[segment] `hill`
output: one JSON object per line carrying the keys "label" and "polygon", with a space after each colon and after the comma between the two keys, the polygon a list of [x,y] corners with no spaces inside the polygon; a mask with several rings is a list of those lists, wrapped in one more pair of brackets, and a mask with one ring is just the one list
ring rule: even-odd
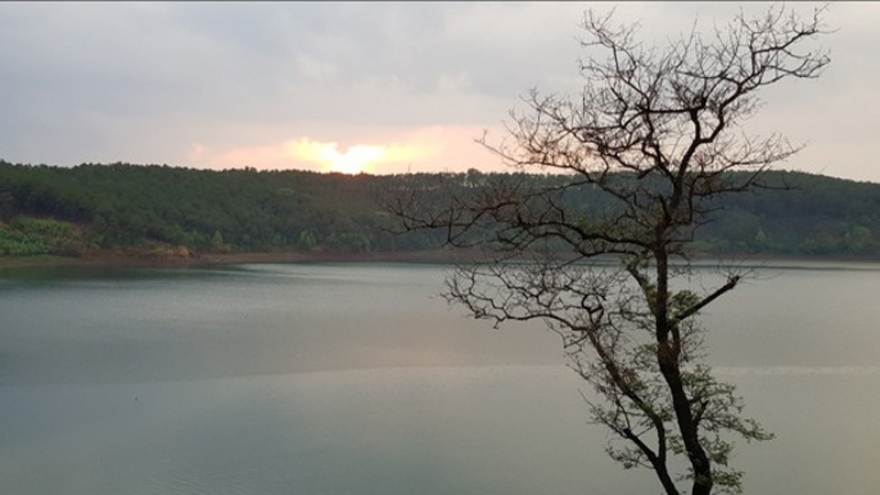
{"label": "hill", "polygon": [[[187,256],[197,253],[280,252],[400,252],[441,248],[442,232],[420,232],[397,235],[386,231],[394,219],[377,205],[376,194],[397,190],[404,184],[422,184],[425,188],[444,181],[464,188],[494,176],[476,172],[388,176],[325,174],[302,171],[258,171],[253,169],[203,170],[154,165],[110,164],[85,164],[70,168],[0,162],[0,257],[50,254],[73,256],[104,252],[174,256]],[[712,220],[699,231],[693,247],[703,254],[742,253],[796,256],[847,256],[880,257],[880,185],[795,172],[773,171],[767,180],[793,185],[791,190],[768,189],[721,198]],[[576,204],[586,212],[602,199],[585,190]],[[568,180],[565,176],[536,176],[522,176],[540,186]]]}

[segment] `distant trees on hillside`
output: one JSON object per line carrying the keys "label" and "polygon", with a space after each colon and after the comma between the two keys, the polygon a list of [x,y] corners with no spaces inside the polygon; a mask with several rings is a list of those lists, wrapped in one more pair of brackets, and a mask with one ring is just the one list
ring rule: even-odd
{"label": "distant trees on hillside", "polygon": [[[388,176],[325,174],[301,171],[257,171],[253,169],[214,171],[153,165],[109,164],[85,164],[70,168],[36,165],[21,165],[0,161],[0,255],[53,254],[71,255],[90,251],[129,248],[141,249],[154,244],[183,247],[194,252],[275,251],[341,251],[356,252],[436,249],[442,246],[443,233],[426,231],[395,235],[385,229],[389,216],[377,205],[377,197],[416,185],[442,195],[451,188],[473,188],[504,175],[477,172],[424,174]],[[744,252],[792,255],[880,255],[880,185],[791,172],[774,172],[767,180],[785,180],[796,188],[789,191],[764,190],[727,198],[711,222],[697,232],[696,250],[707,253]],[[601,211],[609,202],[599,191],[588,188],[574,188],[565,198],[582,211]],[[538,186],[561,185],[572,179],[567,175],[521,175],[518,179]],[[51,228],[32,219],[55,222]]]}

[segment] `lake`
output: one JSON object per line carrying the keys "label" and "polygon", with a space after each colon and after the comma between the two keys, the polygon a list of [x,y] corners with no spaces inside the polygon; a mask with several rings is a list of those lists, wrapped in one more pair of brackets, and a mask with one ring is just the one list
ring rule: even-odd
{"label": "lake", "polygon": [[[558,337],[535,323],[493,329],[489,323],[472,321],[437,296],[445,270],[438,265],[368,264],[241,265],[212,268],[149,269],[76,267],[0,271],[0,494],[280,494],[487,495],[660,493],[660,488],[649,471],[625,471],[605,456],[606,431],[588,423],[579,380],[565,366]],[[737,385],[750,413],[778,436],[770,442],[738,445],[735,466],[746,471],[746,493],[875,495],[879,483],[880,427],[876,424],[880,405],[880,265],[843,263],[790,263],[761,267],[756,278],[712,305],[704,315],[711,357],[720,377]]]}

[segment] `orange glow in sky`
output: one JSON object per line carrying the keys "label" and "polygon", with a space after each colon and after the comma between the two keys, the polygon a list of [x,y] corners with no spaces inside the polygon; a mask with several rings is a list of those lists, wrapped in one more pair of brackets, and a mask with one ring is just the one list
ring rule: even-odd
{"label": "orange glow in sky", "polygon": [[342,145],[336,141],[324,141],[302,136],[262,146],[237,146],[224,149],[214,149],[201,143],[192,144],[187,154],[188,166],[200,168],[205,167],[218,169],[242,167],[252,167],[263,170],[282,170],[293,169],[350,174],[384,174],[433,171],[463,171],[471,167],[487,170],[503,169],[497,159],[473,141],[475,136],[480,136],[485,129],[474,127],[455,127],[431,126],[404,133],[375,133],[361,141],[348,141],[360,144]]}
{"label": "orange glow in sky", "polygon": [[367,166],[387,156],[387,152],[384,146],[370,145],[359,145],[353,146],[343,153],[339,151],[337,143],[333,142],[317,142],[304,138],[299,140],[290,142],[285,145],[286,155],[293,159],[322,164],[329,167],[329,171],[347,174],[357,174],[365,171]]}
{"label": "orange glow in sky", "polygon": [[415,147],[408,146],[362,145],[351,146],[344,152],[340,151],[337,142],[318,142],[304,138],[289,142],[285,146],[285,155],[290,158],[313,163],[319,163],[329,167],[329,171],[347,174],[357,174],[363,172],[373,172],[372,165],[382,162],[396,162],[415,159],[422,153]]}

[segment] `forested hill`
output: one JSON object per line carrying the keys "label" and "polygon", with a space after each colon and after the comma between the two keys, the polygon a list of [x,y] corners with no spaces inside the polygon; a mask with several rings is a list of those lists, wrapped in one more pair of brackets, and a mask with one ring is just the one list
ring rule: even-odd
{"label": "forested hill", "polygon": [[[65,255],[110,252],[185,256],[193,253],[299,251],[372,252],[435,249],[441,246],[442,232],[419,232],[396,236],[383,228],[393,219],[379,207],[373,196],[376,190],[388,190],[401,176],[342,175],[297,171],[258,171],[251,169],[212,171],[163,166],[119,164],[105,165],[86,164],[70,168],[11,164],[0,160],[0,255],[60,254]],[[703,253],[745,252],[778,255],[861,256],[880,257],[880,184],[855,182],[823,176],[789,172],[772,172],[774,178],[796,186],[791,190],[766,190],[726,197],[710,223],[700,230],[694,248]],[[439,180],[467,184],[487,177],[473,170],[462,174],[420,174],[406,179],[428,183]],[[538,183],[563,179],[551,176],[527,176]]]}

